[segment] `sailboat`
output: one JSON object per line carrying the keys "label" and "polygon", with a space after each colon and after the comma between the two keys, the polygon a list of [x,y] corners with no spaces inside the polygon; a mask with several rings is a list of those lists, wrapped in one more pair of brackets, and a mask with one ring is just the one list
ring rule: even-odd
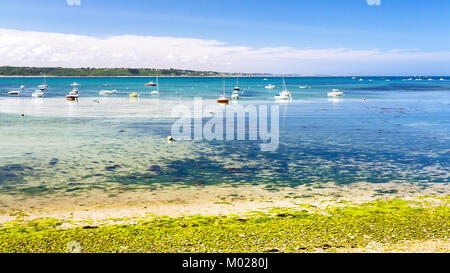
{"label": "sailboat", "polygon": [[231,96],[231,99],[235,100],[239,99],[239,93],[240,89],[239,84],[239,78],[237,78],[237,82],[236,86],[235,86]]}
{"label": "sailboat", "polygon": [[22,86],[21,84],[20,89],[24,89],[25,88],[24,81],[24,73],[22,76]]}
{"label": "sailboat", "polygon": [[37,89],[37,91],[36,89],[32,95],[32,97],[34,97],[43,98],[45,94],[44,93],[41,89]]}
{"label": "sailboat", "polygon": [[38,88],[43,91],[46,90],[47,90],[48,87],[46,83],[46,75],[44,75],[44,84],[39,85]]}
{"label": "sailboat", "polygon": [[150,81],[144,85],[147,87],[157,86],[158,85],[157,80],[157,74],[156,77],[156,83],[152,81]]}
{"label": "sailboat", "polygon": [[156,74],[156,83],[157,84],[153,85],[157,87],[157,90],[152,91],[151,94],[154,95],[159,95],[159,86],[158,81],[158,77]]}
{"label": "sailboat", "polygon": [[43,90],[44,92],[47,88],[48,87],[46,83],[46,77],[44,74],[44,84],[39,85],[38,88],[40,89],[36,89],[32,95],[32,97],[43,98],[45,94],[44,94]]}
{"label": "sailboat", "polygon": [[292,99],[292,96],[291,91],[288,90],[286,86],[284,76],[283,77],[283,91],[275,96],[275,100],[288,100]]}
{"label": "sailboat", "polygon": [[217,99],[217,103],[228,104],[229,102],[229,97],[228,99],[225,95],[225,79],[223,76],[223,95],[221,96]]}

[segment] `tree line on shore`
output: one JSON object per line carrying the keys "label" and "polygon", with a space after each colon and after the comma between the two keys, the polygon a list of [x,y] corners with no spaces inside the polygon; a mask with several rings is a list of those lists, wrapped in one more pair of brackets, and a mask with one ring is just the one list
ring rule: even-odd
{"label": "tree line on shore", "polygon": [[89,68],[91,67],[83,68],[73,68],[51,67],[20,67],[4,66],[0,68],[0,75],[5,76],[39,76],[43,75],[52,76],[156,76],[154,75],[163,76],[217,76],[222,74],[218,72],[208,71],[200,71],[176,69],[171,68],[167,69],[139,68]]}

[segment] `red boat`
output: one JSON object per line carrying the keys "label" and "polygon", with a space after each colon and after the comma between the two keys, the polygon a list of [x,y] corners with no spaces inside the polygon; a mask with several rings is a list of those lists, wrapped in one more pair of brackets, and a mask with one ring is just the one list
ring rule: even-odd
{"label": "red boat", "polygon": [[229,99],[224,96],[222,96],[217,99],[217,103],[227,104],[229,103]]}

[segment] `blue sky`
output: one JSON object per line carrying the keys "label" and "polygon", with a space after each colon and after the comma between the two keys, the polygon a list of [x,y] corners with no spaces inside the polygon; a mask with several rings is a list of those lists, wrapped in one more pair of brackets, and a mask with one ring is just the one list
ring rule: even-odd
{"label": "blue sky", "polygon": [[[124,1],[81,0],[79,5],[68,5],[66,0],[1,0],[0,5],[0,29],[69,34],[101,38],[128,35],[178,38],[182,39],[191,38],[208,41],[215,40],[229,47],[248,47],[254,49],[288,47],[295,50],[322,50],[345,49],[354,51],[379,50],[383,52],[397,50],[436,54],[440,51],[445,58],[450,50],[450,0],[381,0],[381,5],[368,5],[366,0],[304,0],[277,1],[215,0],[184,1],[178,0],[150,1]],[[409,64],[401,57],[404,69],[419,66],[433,70],[429,73],[450,73],[448,64],[425,62],[422,55],[419,62]],[[289,73],[309,73],[302,68],[296,71],[295,64],[289,63]],[[323,57],[324,65],[337,66],[345,64],[341,59],[340,64],[326,62],[327,56]],[[388,73],[402,73],[400,66]],[[387,63],[377,63],[377,68],[386,67]],[[356,69],[367,64],[350,64]],[[371,68],[366,73],[382,72]],[[270,72],[276,72],[269,68],[261,67]],[[212,65],[212,69],[221,69]],[[220,61],[226,61],[224,56]]]}

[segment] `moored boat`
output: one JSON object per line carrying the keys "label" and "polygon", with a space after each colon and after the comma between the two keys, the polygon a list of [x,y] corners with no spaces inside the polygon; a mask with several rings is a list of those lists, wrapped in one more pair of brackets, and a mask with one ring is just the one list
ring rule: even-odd
{"label": "moored boat", "polygon": [[283,75],[283,88],[282,92],[281,92],[274,96],[274,99],[277,100],[290,100],[292,99],[292,95],[291,91],[287,89],[284,77]]}
{"label": "moored boat", "polygon": [[19,95],[22,93],[20,91],[16,90],[11,90],[7,92],[5,92],[9,95]]}
{"label": "moored boat", "polygon": [[105,95],[116,94],[117,92],[117,90],[104,90],[102,89],[99,93],[99,95]]}
{"label": "moored boat", "polygon": [[337,89],[333,89],[332,92],[328,92],[327,95],[330,97],[334,97],[343,96],[344,94],[343,92]]}

